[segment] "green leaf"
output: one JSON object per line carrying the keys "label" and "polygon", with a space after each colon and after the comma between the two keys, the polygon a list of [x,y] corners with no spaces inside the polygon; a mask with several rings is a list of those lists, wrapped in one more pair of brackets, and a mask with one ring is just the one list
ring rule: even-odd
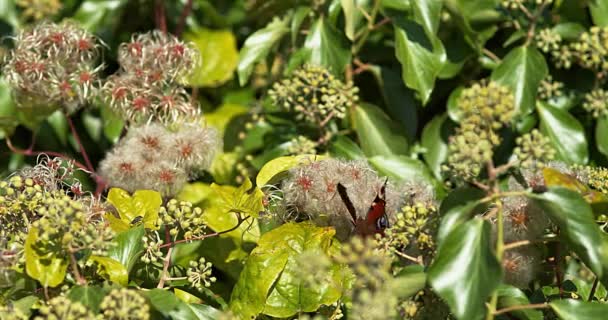
{"label": "green leaf", "polygon": [[[526,294],[519,289],[514,287],[505,285],[501,285],[497,290],[498,300],[498,308],[504,308],[531,304]],[[543,314],[541,311],[532,309],[525,309],[521,310],[510,311],[510,314],[521,320],[543,320]]]}
{"label": "green leaf", "polygon": [[296,48],[296,43],[301,26],[305,19],[310,16],[311,8],[307,6],[299,6],[295,11],[292,19],[290,28],[291,30],[291,38],[292,46]]}
{"label": "green leaf", "polygon": [[475,218],[454,228],[440,245],[436,256],[428,271],[429,282],[437,294],[446,301],[454,315],[459,319],[473,320],[480,319],[484,316],[486,309],[485,302],[490,295],[498,286],[502,279],[502,268],[490,246],[492,236],[490,223],[482,218]]}
{"label": "green leaf", "polygon": [[104,135],[111,143],[117,143],[125,126],[125,122],[108,107],[103,105],[100,109],[101,118],[103,122],[103,131]]}
{"label": "green leaf", "polygon": [[427,34],[436,34],[439,27],[440,17],[442,6],[442,0],[428,0],[426,1],[414,1],[410,2],[414,16],[415,21],[419,22],[424,28]]}
{"label": "green leaf", "polygon": [[25,260],[26,273],[32,278],[39,281],[42,286],[47,287],[55,287],[62,283],[66,275],[68,264],[68,259],[56,250],[50,249],[44,249],[40,247],[45,245],[38,237],[39,232],[37,228],[31,227],[28,233],[25,244]]}
{"label": "green leaf", "polygon": [[526,116],[534,110],[538,87],[540,83],[548,74],[548,68],[544,56],[534,47],[521,46],[510,51],[503,59],[499,66],[493,71],[491,76],[492,80],[509,87],[513,91],[515,102],[516,114],[520,116]]}
{"label": "green leaf", "polygon": [[608,139],[604,138],[608,136],[608,116],[601,116],[597,121],[595,129],[595,140],[597,149],[605,156],[608,156]]}
{"label": "green leaf", "polygon": [[497,12],[498,4],[496,0],[445,0],[444,5],[456,24],[463,31],[465,39],[476,51],[481,53],[486,41],[491,38],[497,29],[496,23],[502,18],[501,13]]}
{"label": "green leaf", "polygon": [[81,303],[90,310],[95,313],[99,313],[100,305],[105,295],[105,292],[103,288],[96,286],[74,286],[68,291],[67,297],[72,301]]}
{"label": "green leaf", "polygon": [[586,31],[585,27],[578,23],[572,22],[566,22],[564,23],[560,23],[554,26],[552,30],[561,36],[565,40],[573,41],[578,39],[580,35]]}
{"label": "green leaf", "polygon": [[575,191],[561,187],[549,187],[546,193],[529,195],[529,197],[535,201],[561,230],[560,235],[566,240],[570,247],[601,280],[605,285],[608,278],[608,240],[597,224],[590,205],[584,200],[582,196]]}
{"label": "green leaf", "polygon": [[446,161],[448,154],[448,146],[449,128],[446,121],[448,116],[444,114],[435,117],[423,128],[421,139],[421,145],[425,148],[425,152],[423,154],[423,158],[431,169],[432,172],[436,179],[442,179],[441,172],[441,165]]}
{"label": "green leaf", "polygon": [[449,193],[447,197],[442,202],[440,207],[441,223],[437,234],[438,242],[440,245],[451,232],[454,228],[470,219],[478,211],[476,211],[481,205],[480,200],[486,195],[482,190],[475,188],[459,188]]}
{"label": "green leaf", "polygon": [[105,28],[110,28],[118,23],[122,15],[121,13],[128,2],[127,0],[113,0],[109,1],[105,0],[87,0],[81,3],[79,8],[74,14],[71,19],[79,22],[79,25],[91,31],[95,32]]}
{"label": "green leaf", "polygon": [[307,155],[298,155],[296,156],[287,156],[276,158],[266,163],[261,169],[258,173],[256,180],[256,184],[258,187],[262,187],[266,185],[271,181],[273,181],[273,178],[282,173],[294,167],[296,167],[304,163],[313,162],[321,160],[326,158],[325,156]]}
{"label": "green leaf", "polygon": [[197,316],[199,320],[213,320],[220,319],[223,313],[219,310],[212,307],[208,305],[200,304],[188,304],[188,305],[193,313]]}
{"label": "green leaf", "polygon": [[604,27],[608,26],[608,3],[604,0],[590,0],[589,3],[589,7],[592,19],[594,24],[599,27]]}
{"label": "green leaf", "polygon": [[344,30],[346,35],[349,40],[354,41],[355,39],[355,35],[362,22],[364,18],[362,11],[369,12],[370,0],[340,0],[341,7],[344,14],[345,23]]}
{"label": "green leaf", "polygon": [[458,123],[462,120],[462,113],[458,105],[458,101],[462,93],[465,88],[462,86],[458,86],[451,92],[448,98],[447,105],[447,113],[451,120]]}
{"label": "green leaf", "polygon": [[176,297],[184,302],[189,304],[193,303],[197,304],[202,302],[202,299],[199,298],[185,291],[181,290],[177,288],[174,288],[173,290]]}
{"label": "green leaf", "polygon": [[126,268],[121,262],[116,260],[112,258],[100,256],[92,255],[89,260],[98,264],[98,273],[103,277],[122,286],[127,286],[128,282],[128,273]]}
{"label": "green leaf", "polygon": [[413,265],[405,267],[394,277],[393,292],[396,296],[402,299],[412,296],[425,287],[427,278],[423,267],[419,265]]}
{"label": "green leaf", "polygon": [[154,289],[142,292],[148,299],[152,308],[159,312],[165,317],[177,320],[177,319],[184,320],[195,320],[199,319],[192,309],[187,304],[176,297],[172,292],[161,289]]}
{"label": "green leaf", "polygon": [[349,138],[345,136],[338,136],[330,143],[330,154],[334,157],[347,159],[352,160],[361,159],[365,158],[365,155],[357,143],[356,143]]}
{"label": "green leaf", "polygon": [[20,28],[20,23],[17,9],[15,5],[15,0],[4,0],[0,2],[0,20],[4,21],[10,25],[16,30]]}
{"label": "green leaf", "polygon": [[117,245],[108,250],[108,257],[118,261],[130,272],[137,261],[140,255],[143,251],[143,245],[142,238],[145,232],[143,224],[120,233],[115,237],[114,241]]}
{"label": "green leaf", "polygon": [[351,60],[351,54],[350,47],[342,34],[338,31],[321,16],[314,23],[309,31],[303,47],[310,50],[309,63],[316,65],[324,66],[337,75],[341,75]]}
{"label": "green leaf", "polygon": [[261,237],[257,247],[252,251],[248,259],[232,294],[230,305],[231,310],[243,318],[252,318],[261,313],[274,317],[285,318],[290,317],[300,312],[313,312],[321,306],[333,303],[340,298],[344,289],[345,266],[332,265],[327,280],[318,287],[304,286],[300,273],[297,258],[304,252],[313,252],[332,255],[337,252],[339,243],[333,239],[336,231],[332,228],[325,228],[317,227],[309,223],[288,223],[266,233]]}
{"label": "green leaf", "polygon": [[246,114],[248,110],[246,107],[238,104],[223,104],[213,111],[205,114],[206,123],[215,128],[223,135],[227,127],[231,120],[240,115]]}
{"label": "green leaf", "polygon": [[184,34],[184,39],[193,42],[200,53],[200,60],[198,65],[188,79],[188,85],[198,87],[216,87],[225,83],[231,79],[239,61],[239,56],[236,45],[236,39],[233,33],[228,30],[212,30],[200,28]]}
{"label": "green leaf", "polygon": [[542,101],[537,104],[537,110],[540,117],[540,126],[541,130],[550,140],[553,146],[556,150],[559,158],[570,164],[585,164],[588,160],[588,154],[587,143],[583,126],[579,122],[576,118],[566,111],[552,107]]}
{"label": "green leaf", "polygon": [[446,59],[445,51],[439,39],[433,35],[430,39],[421,26],[412,21],[404,21],[400,23],[395,23],[395,54],[402,67],[402,78],[406,86],[416,91],[423,105],[428,102],[434,87],[435,81],[441,70]]}
{"label": "green leaf", "polygon": [[[117,210],[123,225],[109,224],[115,231],[124,231],[124,225],[130,226],[137,217],[143,218],[143,223],[146,228],[154,230],[158,230],[160,226],[156,225],[158,218],[158,214],[162,201],[160,193],[152,190],[137,190],[132,196],[126,191],[119,188],[111,188],[108,194],[108,202],[112,204]],[[106,216],[112,222],[114,217],[112,213],[107,213]]]}
{"label": "green leaf", "polygon": [[354,129],[357,133],[362,150],[369,157],[380,155],[406,155],[408,151],[408,144],[407,140],[401,131],[402,129],[396,124],[379,108],[373,104],[362,103],[354,108],[352,113]]}
{"label": "green leaf", "polygon": [[394,178],[401,181],[405,181],[415,183],[422,183],[428,186],[434,186],[436,190],[443,188],[435,181],[427,167],[419,160],[404,156],[392,155],[390,156],[375,156],[368,159],[371,166],[373,167],[382,175]]}
{"label": "green leaf", "polygon": [[[0,77],[0,135],[11,135],[16,127],[20,123],[15,115],[16,111],[16,107],[11,94],[11,90],[9,86],[4,77]],[[2,12],[1,7],[2,5],[0,1],[0,12]]]}
{"label": "green leaf", "polygon": [[58,138],[62,145],[67,145],[68,137],[68,130],[69,132],[67,120],[62,111],[57,110],[47,118],[47,121],[52,128],[57,138]]}
{"label": "green leaf", "polygon": [[40,298],[34,295],[30,295],[19,299],[15,301],[11,301],[12,308],[3,308],[3,310],[0,310],[0,319],[14,319],[16,309],[27,318],[24,319],[29,319],[35,306],[39,303]]}
{"label": "green leaf", "polygon": [[608,305],[600,302],[587,302],[570,299],[565,299],[563,300],[555,300],[550,303],[550,306],[560,319],[565,320],[596,320],[605,318],[608,311]]}
{"label": "green leaf", "polygon": [[210,186],[220,197],[222,201],[221,205],[225,214],[234,213],[242,214],[256,218],[260,212],[264,210],[262,201],[264,197],[264,193],[257,187],[254,187],[248,177],[242,184],[238,189],[235,190],[231,187],[221,186],[214,183]]}
{"label": "green leaf", "polygon": [[257,31],[250,35],[246,40],[239,54],[239,61],[237,69],[240,85],[243,86],[248,80],[252,72],[255,65],[267,57],[270,51],[281,39],[289,31],[288,24],[290,20],[290,17],[286,17],[282,19],[275,19],[264,28]]}

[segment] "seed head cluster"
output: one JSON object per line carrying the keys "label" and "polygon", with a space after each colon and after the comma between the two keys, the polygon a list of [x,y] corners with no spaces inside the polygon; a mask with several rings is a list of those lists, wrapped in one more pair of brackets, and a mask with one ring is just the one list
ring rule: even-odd
{"label": "seed head cluster", "polygon": [[216,129],[201,126],[199,122],[182,123],[173,130],[158,123],[151,123],[137,127],[131,127],[128,134],[119,142],[100,164],[100,173],[111,186],[118,187],[133,192],[139,189],[149,189],[158,191],[167,197],[176,194],[183,186],[189,178],[197,176],[201,171],[209,168],[214,157],[220,146],[218,135]]}
{"label": "seed head cluster", "polygon": [[135,291],[124,288],[114,289],[105,296],[101,302],[100,306],[101,312],[103,315],[103,319],[114,320],[146,320],[150,318],[150,309],[145,299]]}
{"label": "seed head cluster", "polygon": [[132,123],[144,123],[150,120],[165,123],[170,123],[187,118],[195,117],[199,112],[198,107],[183,87],[179,84],[198,64],[200,58],[198,50],[190,44],[182,42],[174,36],[157,31],[135,35],[130,42],[121,44],[118,54],[118,58],[121,68],[119,72],[108,79],[102,89],[102,97],[111,108],[125,119]]}
{"label": "seed head cluster", "polygon": [[318,125],[327,121],[332,118],[343,118],[347,109],[358,101],[358,88],[354,87],[352,83],[344,83],[340,80],[336,78],[326,69],[322,67],[310,65],[307,65],[302,68],[294,71],[291,77],[275,83],[272,88],[268,93],[271,99],[275,105],[288,111],[296,112],[299,119],[304,119],[309,122]]}
{"label": "seed head cluster", "polygon": [[514,97],[511,91],[506,87],[493,82],[480,82],[463,91],[458,101],[458,107],[461,118],[460,126],[456,130],[455,135],[450,137],[449,152],[447,164],[443,166],[443,170],[452,172],[455,176],[467,180],[477,177],[486,163],[492,159],[493,149],[502,142],[497,131],[509,124],[515,113]]}
{"label": "seed head cluster", "polygon": [[72,112],[87,103],[97,94],[100,83],[99,76],[102,66],[95,65],[99,54],[100,46],[96,38],[90,33],[74,24],[65,22],[61,24],[47,23],[41,23],[30,29],[26,29],[18,33],[14,39],[14,47],[5,64],[3,71],[8,82],[12,88],[18,105],[22,107],[62,107],[67,112]]}

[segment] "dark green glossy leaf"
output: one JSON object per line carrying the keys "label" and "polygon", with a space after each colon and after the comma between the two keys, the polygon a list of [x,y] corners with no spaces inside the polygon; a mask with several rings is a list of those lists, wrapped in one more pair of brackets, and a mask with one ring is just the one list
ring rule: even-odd
{"label": "dark green glossy leaf", "polygon": [[608,26],[608,2],[604,0],[589,0],[589,6],[591,14],[594,24],[600,27],[604,27]]}
{"label": "dark green glossy leaf", "polygon": [[576,40],[582,33],[586,31],[585,27],[578,23],[572,22],[567,22],[563,23],[559,23],[552,28],[554,32],[560,35],[562,39],[571,41]]}
{"label": "dark green glossy leaf", "polygon": [[421,182],[429,186],[433,186],[436,188],[442,188],[436,182],[432,176],[431,172],[428,169],[420,160],[409,158],[411,157],[396,155],[384,156],[376,156],[369,158],[369,163],[382,175],[394,178],[401,181],[416,182]]}
{"label": "dark green glossy leaf", "polygon": [[74,286],[68,291],[67,297],[72,301],[81,303],[94,313],[98,313],[99,311],[101,302],[105,296],[105,292],[103,288],[96,286]]}
{"label": "dark green glossy leaf", "polygon": [[330,147],[330,152],[333,157],[348,159],[352,160],[365,158],[365,155],[358,145],[353,141],[349,138],[345,136],[339,136],[331,142]]}
{"label": "dark green glossy leaf", "polygon": [[103,0],[87,0],[82,3],[77,11],[71,18],[79,22],[82,27],[94,32],[106,27],[110,27],[118,23],[121,16],[121,13],[128,1],[126,0],[115,0],[111,1]]}
{"label": "dark green glossy leaf", "polygon": [[588,154],[587,143],[584,130],[582,126],[576,118],[566,111],[554,108],[543,102],[537,103],[537,110],[540,117],[540,126],[542,131],[550,140],[553,146],[556,150],[560,159],[572,164],[585,164],[588,160]]}
{"label": "dark green glossy leaf", "polygon": [[4,0],[0,2],[0,20],[4,21],[10,25],[15,29],[19,29],[20,25],[20,22],[17,9],[15,4],[15,0]]}
{"label": "dark green glossy leaf", "polygon": [[305,252],[314,252],[333,255],[337,252],[339,244],[333,239],[336,231],[332,228],[321,228],[308,223],[288,223],[266,233],[259,239],[258,246],[251,253],[232,293],[230,307],[232,311],[244,318],[252,318],[261,313],[275,317],[285,318],[290,317],[300,312],[311,312],[316,310],[323,304],[331,304],[339,299],[345,287],[344,281],[345,271],[344,266],[333,265],[327,275],[328,281],[317,287],[303,286],[302,278],[298,274],[299,267],[297,261],[298,256]]}
{"label": "dark green glossy leaf", "polygon": [[292,46],[296,47],[296,40],[298,39],[298,35],[300,31],[300,28],[302,24],[309,15],[312,9],[307,6],[299,6],[295,11],[290,27],[291,31],[291,36]]}
{"label": "dark green glossy leaf", "polygon": [[467,43],[477,51],[481,53],[485,43],[496,32],[497,28],[495,22],[501,20],[501,15],[495,10],[498,8],[497,1],[493,0],[445,0],[444,5],[453,18],[455,22],[463,32]]}
{"label": "dark green glossy leaf", "polygon": [[447,138],[449,133],[446,121],[448,116],[444,114],[435,117],[423,128],[421,139],[421,143],[425,150],[423,157],[425,161],[431,169],[433,174],[436,179],[442,179],[441,174],[441,165],[447,159],[448,151]]}
{"label": "dark green glossy leaf", "polygon": [[407,140],[401,131],[403,130],[391,120],[381,109],[374,105],[363,103],[353,108],[353,125],[357,133],[362,151],[369,157],[380,155],[405,155],[408,151],[408,144]]}
{"label": "dark green glossy leaf", "polygon": [[289,16],[284,18],[274,20],[264,28],[257,31],[250,35],[246,40],[239,54],[239,61],[237,69],[238,72],[239,82],[241,86],[247,82],[256,64],[266,58],[270,51],[281,39],[285,34],[289,32],[288,24],[290,20]]}
{"label": "dark green glossy leaf", "polygon": [[565,299],[563,300],[556,300],[551,302],[550,305],[553,310],[561,320],[593,320],[604,319],[608,313],[608,304],[597,302],[587,302],[570,299]]}
{"label": "dark green glossy leaf", "polygon": [[561,187],[549,187],[548,191],[541,194],[530,195],[530,197],[544,209],[544,211],[561,230],[560,235],[566,240],[570,247],[600,279],[604,279],[608,278],[608,240],[596,223],[591,207],[580,194],[575,191]]}
{"label": "dark green glossy leaf", "polygon": [[118,234],[114,240],[117,246],[112,247],[108,252],[108,257],[118,261],[130,272],[134,265],[138,260],[143,251],[143,243],[141,240],[144,235],[145,230],[143,224]]}
{"label": "dark green glossy leaf", "polygon": [[510,51],[503,59],[501,63],[493,72],[491,78],[495,81],[506,86],[510,87],[514,95],[516,111],[519,116],[524,116],[530,113],[534,110],[538,86],[548,73],[548,68],[544,57],[536,48],[532,47],[521,46]]}
{"label": "dark green glossy leaf", "polygon": [[455,227],[447,236],[444,241],[440,243],[436,257],[428,271],[429,282],[435,291],[447,302],[452,312],[458,319],[477,320],[484,316],[486,309],[485,301],[500,283],[502,279],[502,268],[491,247],[491,224],[482,218],[475,218]]}
{"label": "dark green glossy leaf", "polygon": [[344,28],[345,34],[350,41],[354,40],[356,32],[364,20],[364,17],[362,11],[369,12],[370,8],[370,3],[373,1],[367,0],[340,0],[340,4],[342,8],[342,12],[344,13],[345,24]]}
{"label": "dark green glossy leaf", "polygon": [[[498,308],[500,309],[504,308],[530,304],[529,300],[525,293],[519,289],[514,287],[505,285],[501,285],[497,290],[498,300]],[[509,314],[521,320],[543,320],[543,314],[541,311],[532,309],[524,309],[510,312]]]}
{"label": "dark green glossy leaf", "polygon": [[442,8],[442,0],[429,0],[425,1],[411,1],[411,8],[413,12],[415,21],[419,22],[424,28],[427,34],[436,34],[439,26],[441,10]]}
{"label": "dark green glossy leaf", "polygon": [[460,121],[462,117],[459,106],[458,105],[458,101],[461,95],[464,88],[463,86],[459,86],[454,89],[450,94],[448,98],[447,105],[447,111],[449,118],[455,122],[460,122]]}
{"label": "dark green glossy leaf", "polygon": [[596,146],[603,155],[608,156],[608,139],[605,138],[608,137],[608,116],[603,116],[598,119],[596,124],[595,131],[595,138]]}
{"label": "dark green glossy leaf", "polygon": [[412,265],[404,268],[395,276],[392,291],[395,295],[403,299],[412,296],[425,287],[427,278],[424,271],[424,267],[419,265]]}
{"label": "dark green glossy leaf", "polygon": [[450,192],[446,198],[442,202],[440,207],[441,223],[437,234],[438,242],[441,244],[451,231],[456,227],[471,218],[481,204],[479,200],[485,196],[484,192],[479,189],[473,188],[461,188]]}
{"label": "dark green glossy leaf", "polygon": [[344,39],[343,35],[332,26],[322,17],[312,25],[305,42],[304,47],[310,50],[310,64],[325,66],[335,74],[341,75],[351,60],[351,51],[346,39]]}
{"label": "dark green glossy leaf", "polygon": [[149,291],[141,291],[148,299],[152,308],[160,313],[164,316],[174,320],[195,320],[199,319],[195,312],[187,304],[176,297],[172,292],[161,289],[153,289]]}

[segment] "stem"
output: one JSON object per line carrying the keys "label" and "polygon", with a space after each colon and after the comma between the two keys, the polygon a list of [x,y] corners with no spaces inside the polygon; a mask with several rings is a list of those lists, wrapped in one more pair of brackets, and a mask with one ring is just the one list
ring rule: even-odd
{"label": "stem", "polygon": [[594,281],[590,292],[587,300],[590,301],[592,301],[594,296],[595,296],[595,293],[598,286],[599,281],[599,277],[596,276]]}
{"label": "stem", "polygon": [[74,255],[74,250],[70,248],[69,250],[69,254],[73,271],[78,284],[81,285],[86,285],[86,281],[82,276],[79,271],[78,265],[76,259]]}
{"label": "stem", "polygon": [[193,0],[188,0],[181,13],[180,19],[178,24],[176,28],[175,35],[179,38],[183,32],[185,24],[186,19],[190,14],[192,10],[193,2]]}
{"label": "stem", "polygon": [[236,230],[243,222],[249,218],[249,216],[242,218],[239,215],[239,220],[236,226],[227,230],[221,231],[203,235],[202,236],[188,239],[184,239],[178,240],[171,242],[166,243],[160,246],[160,248],[172,247],[173,245],[194,241],[202,240],[207,238],[216,236]]}
{"label": "stem", "polygon": [[78,146],[80,152],[86,164],[88,171],[92,172],[96,172],[81,141],[78,134],[74,124],[70,117],[66,114],[65,116],[67,121],[69,125],[73,136]]}
{"label": "stem", "polygon": [[368,18],[368,23],[366,28],[355,43],[351,49],[352,55],[356,56],[365,43],[368,37],[371,32],[375,27],[374,22],[379,11],[381,2],[380,0],[375,0],[371,13]]}
{"label": "stem", "polygon": [[184,280],[188,279],[188,277],[167,277],[166,276],[165,281],[175,281]]}
{"label": "stem", "polygon": [[523,246],[535,244],[539,243],[543,243],[555,241],[558,241],[558,239],[551,238],[549,239],[529,240],[524,240],[512,242],[504,245],[504,251],[509,250]]}
{"label": "stem", "polygon": [[173,249],[172,245],[168,250],[164,260],[163,263],[163,270],[161,275],[160,280],[157,286],[157,288],[161,288],[161,290],[164,286],[164,284],[167,279],[168,270],[170,265],[171,256]]}
{"label": "stem", "polygon": [[165,15],[165,11],[163,3],[163,0],[156,0],[155,7],[155,12],[156,24],[157,28],[161,30],[162,32],[166,34],[167,32],[167,28]]}
{"label": "stem", "polygon": [[501,59],[497,56],[491,51],[486,48],[483,48],[482,52],[494,61],[494,62],[499,63],[501,62]]}
{"label": "stem", "polygon": [[[499,199],[496,203],[496,225],[497,233],[496,252],[496,256],[499,262],[502,263],[503,254],[504,250],[504,227],[502,202]],[[490,320],[494,319],[494,315],[496,314],[496,310],[498,299],[497,291],[495,290],[492,295],[489,307],[489,312],[487,313],[486,320]]]}
{"label": "stem", "polygon": [[498,310],[493,313],[493,315],[498,315],[514,311],[522,310],[535,309],[540,309],[547,308],[550,306],[546,303],[541,303],[537,304],[519,305],[518,305],[505,308]]}

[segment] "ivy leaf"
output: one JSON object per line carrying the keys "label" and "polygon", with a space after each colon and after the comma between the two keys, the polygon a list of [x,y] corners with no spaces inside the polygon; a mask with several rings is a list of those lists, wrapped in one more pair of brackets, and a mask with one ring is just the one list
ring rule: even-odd
{"label": "ivy leaf", "polygon": [[188,78],[188,83],[190,86],[203,87],[216,87],[223,84],[232,79],[234,70],[236,69],[239,57],[236,45],[236,39],[233,33],[228,30],[212,30],[201,28],[184,34],[184,39],[193,42],[201,54],[199,64]]}
{"label": "ivy leaf", "polygon": [[502,267],[490,247],[491,237],[491,226],[489,222],[481,218],[475,218],[467,222],[455,227],[440,245],[434,261],[428,271],[429,282],[438,295],[446,301],[452,312],[458,319],[475,320],[482,318],[486,310],[485,301],[500,283],[502,279]]}
{"label": "ivy leaf", "polygon": [[604,27],[608,26],[608,2],[601,0],[593,0],[589,2],[589,7],[592,19],[594,24],[599,27]]}
{"label": "ivy leaf", "polygon": [[436,34],[439,26],[441,10],[442,8],[442,0],[428,0],[426,1],[414,1],[410,2],[414,16],[414,19],[422,25],[427,33],[428,34]]}
{"label": "ivy leaf", "polygon": [[435,81],[441,70],[446,59],[445,50],[439,39],[435,36],[429,37],[421,25],[409,20],[404,21],[401,19],[394,22],[395,30],[395,54],[402,67],[402,77],[406,86],[416,91],[423,105],[427,103],[433,90]]}
{"label": "ivy leaf", "polygon": [[[510,307],[531,304],[526,294],[519,289],[514,287],[505,285],[501,285],[497,290],[498,300],[498,308],[505,308]],[[510,311],[510,314],[521,320],[543,320],[543,315],[542,311],[531,309],[525,309],[521,310]]]}
{"label": "ivy leaf", "polygon": [[264,210],[262,201],[264,197],[264,193],[257,187],[253,187],[252,182],[247,178],[238,189],[234,190],[213,183],[211,187],[220,197],[222,200],[222,206],[225,213],[233,212],[238,213],[242,213],[257,219],[259,212]]}
{"label": "ivy leaf", "polygon": [[382,175],[394,178],[401,181],[416,182],[423,183],[430,186],[434,186],[438,193],[442,193],[442,186],[433,178],[431,173],[421,160],[411,158],[406,156],[394,155],[390,156],[375,156],[368,159],[370,164]]}
{"label": "ivy leaf", "polygon": [[605,156],[608,156],[608,139],[604,138],[608,136],[608,116],[601,116],[597,121],[595,129],[595,138],[596,146],[601,153]]}
{"label": "ivy leaf", "polygon": [[550,306],[560,319],[565,320],[595,320],[604,318],[608,312],[608,304],[597,302],[587,302],[570,299],[565,299],[563,300],[555,300],[550,303]]}
{"label": "ivy leaf", "polygon": [[372,104],[362,103],[354,108],[352,113],[353,121],[353,125],[358,136],[361,147],[366,156],[370,157],[378,155],[383,155],[387,156],[394,155],[406,155],[408,151],[408,143],[406,138],[402,135],[401,130],[381,109]]}
{"label": "ivy leaf", "polygon": [[586,139],[584,129],[580,122],[567,111],[561,110],[553,107],[543,102],[537,103],[537,110],[540,117],[540,127],[542,132],[547,135],[560,158],[571,164],[585,164],[588,160],[588,152]]}
{"label": "ivy leaf", "polygon": [[542,171],[543,178],[546,186],[550,187],[554,186],[563,187],[574,191],[582,195],[587,202],[591,204],[602,203],[608,202],[608,198],[601,192],[594,190],[574,177],[563,173],[553,168],[545,167]]}
{"label": "ivy leaf", "polygon": [[[16,107],[11,94],[11,90],[9,86],[4,77],[0,77],[0,135],[11,135],[18,124],[18,120],[15,116],[16,111]],[[2,4],[0,2],[0,13],[2,8],[1,9]]]}
{"label": "ivy leaf", "polygon": [[71,18],[76,21],[78,21],[81,26],[93,32],[97,32],[105,27],[110,27],[117,24],[122,15],[121,13],[128,2],[127,0],[115,0],[111,1],[99,0],[85,0]]}
{"label": "ivy leaf", "polygon": [[465,39],[471,46],[481,53],[486,41],[491,38],[498,28],[496,26],[495,20],[501,16],[496,10],[497,4],[495,0],[478,0],[474,1],[468,0],[445,0],[444,5],[456,23],[464,33]]}
{"label": "ivy leaf", "polygon": [[105,295],[105,292],[103,288],[96,286],[86,285],[88,286],[75,286],[71,288],[67,294],[67,296],[71,301],[75,302],[79,302],[95,313],[99,313],[100,305]]}
{"label": "ivy leaf", "polygon": [[357,143],[356,143],[349,138],[345,136],[338,136],[331,142],[330,149],[330,154],[334,157],[347,159],[352,160],[361,159],[365,158],[365,155]]}
{"label": "ivy leaf", "polygon": [[101,118],[103,122],[103,131],[104,135],[110,142],[114,143],[118,142],[119,139],[125,125],[124,120],[117,115],[107,106],[101,106],[100,109]]}
{"label": "ivy leaf", "polygon": [[547,192],[529,195],[529,197],[535,201],[561,230],[560,235],[566,240],[570,247],[601,280],[605,285],[608,278],[608,240],[596,223],[592,210],[589,204],[575,191],[561,187],[549,187]]}
{"label": "ivy leaf", "polygon": [[161,289],[154,289],[142,292],[148,299],[152,308],[159,312],[165,317],[173,319],[196,320],[200,319],[197,316],[186,303],[177,298],[172,292]]}
{"label": "ivy leaf", "polygon": [[299,6],[295,11],[292,19],[290,28],[291,30],[291,42],[293,47],[296,47],[296,42],[298,38],[298,34],[301,26],[305,19],[310,16],[311,8],[307,6]]}
{"label": "ivy leaf", "polygon": [[114,206],[119,213],[120,221],[111,213],[107,213],[106,216],[110,222],[112,229],[119,232],[123,231],[131,225],[136,218],[142,218],[143,223],[146,228],[154,230],[158,230],[159,226],[156,225],[158,218],[158,214],[162,201],[160,193],[150,190],[137,190],[132,196],[125,190],[118,188],[111,188],[108,194],[108,202]]}
{"label": "ivy leaf", "polygon": [[345,287],[345,266],[337,265],[332,266],[328,275],[328,280],[318,287],[305,286],[299,276],[298,257],[305,252],[316,252],[320,254],[334,255],[339,250],[338,243],[333,240],[335,229],[317,227],[310,223],[288,223],[266,233],[261,237],[257,247],[252,251],[248,259],[232,294],[230,305],[231,310],[244,318],[254,317],[261,313],[274,317],[287,318],[301,312],[313,312],[321,306],[333,303],[340,298]]}
{"label": "ivy leaf", "polygon": [[423,158],[430,168],[436,179],[442,179],[441,172],[441,165],[447,160],[448,152],[448,140],[450,128],[449,128],[447,120],[447,114],[434,117],[424,128],[421,137],[421,144],[426,150],[423,154]]}
{"label": "ivy leaf", "polygon": [[286,17],[282,19],[276,19],[269,23],[266,27],[255,32],[247,38],[239,54],[239,62],[237,68],[240,86],[243,86],[248,80],[252,72],[255,65],[267,57],[270,51],[281,39],[289,30],[288,24],[290,20],[290,17]]}
{"label": "ivy leaf", "polygon": [[126,269],[129,274],[143,250],[143,243],[141,240],[145,233],[143,224],[125,231],[120,233],[115,237],[114,241],[116,245],[108,250],[108,257],[120,262]]}
{"label": "ivy leaf", "polygon": [[39,230],[35,227],[31,227],[28,233],[25,244],[25,260],[26,273],[32,278],[39,281],[42,286],[47,287],[55,287],[62,283],[66,275],[68,264],[67,257],[63,256],[59,251],[51,249],[46,249],[40,248],[41,243],[38,237]]}
{"label": "ivy leaf", "polygon": [[442,202],[440,207],[441,223],[437,234],[438,242],[440,245],[454,228],[470,219],[477,211],[476,210],[482,205],[480,201],[486,194],[481,190],[476,188],[459,188],[449,193],[447,197]]}
{"label": "ivy leaf", "polygon": [[355,38],[355,34],[362,21],[364,17],[362,11],[368,12],[369,10],[370,0],[340,0],[340,4],[342,8],[342,12],[344,13],[345,23],[344,30],[346,35],[349,40],[353,41]]}
{"label": "ivy leaf", "polygon": [[535,47],[521,46],[510,51],[503,59],[499,66],[493,71],[491,76],[492,80],[509,87],[513,91],[516,110],[516,114],[520,116],[525,116],[529,114],[534,110],[538,88],[541,81],[548,75],[548,68],[544,57]]}
{"label": "ivy leaf", "polygon": [[346,40],[342,37],[344,36],[322,17],[312,25],[303,47],[310,50],[309,62],[315,65],[326,66],[333,74],[342,74],[351,60],[351,52]]}
{"label": "ivy leaf", "polygon": [[307,155],[299,155],[295,156],[289,156],[279,157],[272,160],[266,163],[260,170],[256,178],[256,184],[258,187],[262,187],[266,185],[273,180],[282,173],[290,169],[298,166],[304,163],[313,162],[325,159],[327,156]]}
{"label": "ivy leaf", "polygon": [[126,268],[121,262],[109,257],[99,256],[93,255],[89,257],[89,260],[98,264],[98,273],[103,277],[122,286],[127,286],[128,282],[128,273]]}
{"label": "ivy leaf", "polygon": [[202,304],[188,304],[188,305],[193,313],[196,314],[198,320],[215,320],[221,318],[221,317],[223,313],[219,310],[208,305]]}

